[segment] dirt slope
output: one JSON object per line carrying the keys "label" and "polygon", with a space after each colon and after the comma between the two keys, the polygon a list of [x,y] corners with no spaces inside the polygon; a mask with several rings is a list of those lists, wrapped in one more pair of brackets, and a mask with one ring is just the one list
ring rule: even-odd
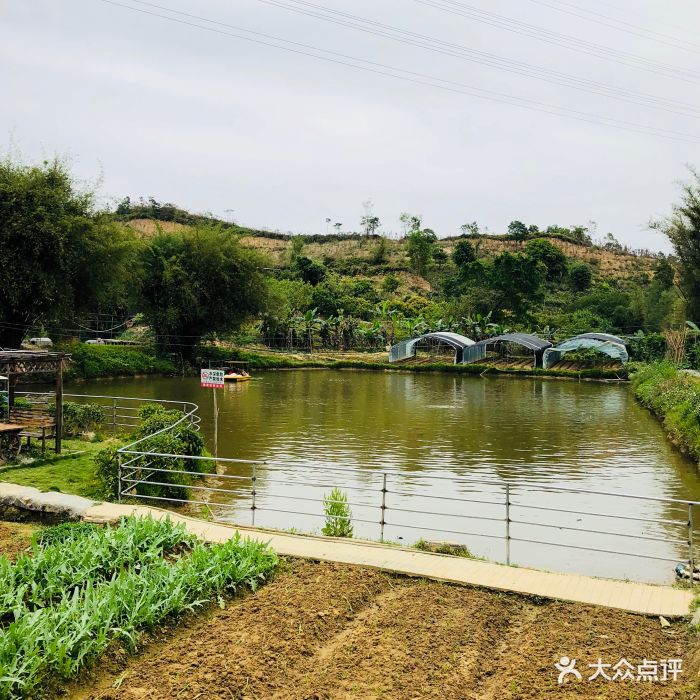
{"label": "dirt slope", "polygon": [[[329,698],[398,699],[428,698],[437,700],[523,698],[695,698],[688,686],[694,643],[682,622],[662,631],[659,621],[600,608],[551,602],[538,604],[522,598],[433,582],[396,577],[368,569],[324,563],[290,562],[276,580],[256,593],[190,623],[186,628],[147,648],[140,657],[132,658],[119,668],[68,694],[75,700],[233,699],[318,700]],[[634,664],[646,659],[682,658],[687,669],[682,683],[587,681],[588,665],[599,658],[615,664],[623,655]],[[558,686],[554,664],[563,654],[577,659],[585,680]]]}

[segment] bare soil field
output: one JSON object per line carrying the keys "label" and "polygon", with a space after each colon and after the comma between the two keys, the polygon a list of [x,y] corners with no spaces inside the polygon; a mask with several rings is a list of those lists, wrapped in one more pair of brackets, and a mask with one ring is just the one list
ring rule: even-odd
{"label": "bare soil field", "polygon": [[18,523],[4,522],[0,521],[0,553],[5,554],[11,560],[29,547],[34,533],[37,529],[36,525],[25,523]]}
{"label": "bare soil field", "polygon": [[[183,625],[151,639],[136,658],[114,652],[97,675],[66,693],[73,700],[245,699],[308,700],[359,698],[429,699],[612,698],[696,698],[697,691],[696,641],[682,620],[663,630],[658,620],[595,607],[545,601],[396,576],[352,566],[288,560],[275,580],[255,593],[228,603],[225,608],[192,617]],[[594,672],[586,666],[600,659],[615,664],[623,657],[635,666],[644,660],[683,659],[683,673],[677,682],[587,679]],[[558,685],[556,664],[563,655],[575,659],[584,678]]]}

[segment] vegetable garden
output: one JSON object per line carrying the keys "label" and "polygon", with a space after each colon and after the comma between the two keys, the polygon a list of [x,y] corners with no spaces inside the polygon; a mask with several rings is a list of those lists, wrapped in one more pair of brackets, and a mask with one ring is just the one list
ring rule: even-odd
{"label": "vegetable garden", "polygon": [[0,700],[12,700],[32,695],[40,688],[73,678],[96,659],[113,642],[124,644],[132,652],[138,647],[140,634],[170,616],[184,613],[215,601],[224,606],[224,596],[243,588],[253,590],[273,575],[278,561],[276,555],[265,545],[237,537],[222,544],[205,545],[169,520],[159,521],[129,518],[112,528],[83,524],[65,524],[43,530],[34,537],[30,552],[22,554],[12,562],[4,555],[0,556]]}

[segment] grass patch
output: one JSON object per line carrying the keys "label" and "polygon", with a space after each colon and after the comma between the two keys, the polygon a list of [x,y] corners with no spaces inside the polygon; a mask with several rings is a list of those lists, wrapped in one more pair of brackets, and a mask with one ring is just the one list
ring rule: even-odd
{"label": "grass patch", "polygon": [[126,346],[104,345],[90,345],[83,343],[75,342],[59,346],[60,350],[71,354],[72,361],[65,374],[66,379],[87,379],[105,377],[128,376],[156,374],[172,375],[177,373],[177,368],[173,362],[167,359],[158,357],[153,353],[145,349]]}
{"label": "grass patch", "polygon": [[688,374],[680,371],[670,362],[659,362],[640,366],[632,377],[632,387],[637,399],[660,418],[671,439],[700,463],[700,381]]}
{"label": "grass patch", "polygon": [[455,556],[472,559],[479,558],[472,554],[466,545],[439,541],[435,542],[427,541],[421,538],[411,546],[421,551]]}
{"label": "grass patch", "polygon": [[131,651],[136,650],[141,632],[161,623],[166,617],[190,611],[217,600],[224,605],[223,595],[233,593],[240,587],[254,589],[272,576],[278,562],[276,555],[265,545],[237,537],[222,544],[204,545],[168,520],[159,522],[148,519],[126,519],[117,528],[63,529],[58,537],[35,541],[31,556],[20,556],[14,564],[0,556],[0,579],[5,595],[1,598],[0,657],[0,700],[13,700],[33,694],[48,683],[73,678],[86,666],[94,662],[111,643],[122,643]]}
{"label": "grass patch", "polygon": [[0,480],[25,486],[33,486],[42,491],[56,491],[78,495],[83,497],[100,499],[104,494],[104,488],[99,478],[95,458],[98,452],[104,448],[109,442],[87,442],[79,440],[63,440],[64,453],[60,455],[53,454],[33,460],[30,464],[24,463],[6,465],[0,472]]}

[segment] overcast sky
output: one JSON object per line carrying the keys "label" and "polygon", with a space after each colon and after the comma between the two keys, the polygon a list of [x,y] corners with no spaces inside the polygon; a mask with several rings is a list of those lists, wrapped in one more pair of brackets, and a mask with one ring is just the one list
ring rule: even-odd
{"label": "overcast sky", "polygon": [[[70,156],[79,178],[101,179],[100,190],[106,200],[144,196],[232,218],[245,225],[311,233],[325,232],[327,216],[347,230],[358,230],[364,201],[371,200],[386,232],[400,230],[398,218],[403,211],[419,214],[441,236],[459,234],[459,225],[473,220],[494,232],[502,232],[513,218],[541,226],[598,223],[597,236],[610,232],[634,247],[668,249],[662,236],[647,229],[648,219],[667,214],[690,164],[700,165],[700,3],[695,0],[239,0],[153,0],[161,8],[128,0],[119,3],[216,30],[210,31],[96,0],[0,0],[0,147],[32,160],[56,154]],[[336,12],[355,15],[354,25],[401,38],[397,41],[279,7],[294,7],[348,21]],[[270,46],[286,39],[297,54]],[[196,14],[204,20],[173,14],[169,9]],[[398,34],[369,20],[414,34]]]}

